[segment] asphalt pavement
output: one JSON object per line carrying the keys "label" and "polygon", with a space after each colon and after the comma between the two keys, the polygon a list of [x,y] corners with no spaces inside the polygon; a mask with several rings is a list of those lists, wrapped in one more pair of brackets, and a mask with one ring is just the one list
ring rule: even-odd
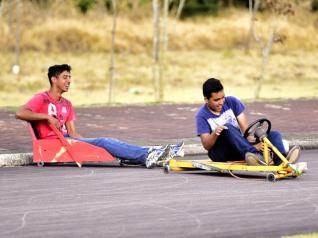
{"label": "asphalt pavement", "polygon": [[[0,221],[0,237],[155,237],[279,237],[283,235],[318,232],[318,192],[317,188],[318,168],[317,152],[318,144],[318,101],[314,99],[301,100],[275,101],[246,103],[247,108],[246,112],[250,122],[261,117],[266,117],[271,121],[274,130],[279,130],[291,144],[299,144],[304,150],[300,159],[308,163],[309,171],[300,177],[281,180],[274,183],[266,181],[264,177],[243,177],[239,179],[227,175],[200,173],[176,173],[164,174],[161,167],[150,170],[137,166],[120,167],[117,162],[89,165],[78,168],[74,165],[50,165],[39,167],[32,165],[32,145],[30,135],[24,122],[14,119],[14,109],[0,108]],[[172,143],[185,140],[186,159],[207,157],[195,133],[194,117],[200,104],[164,104],[162,105],[141,105],[110,107],[77,107],[77,126],[80,133],[87,137],[110,137],[141,145],[152,145]]]}
{"label": "asphalt pavement", "polygon": [[[185,153],[189,155],[202,154],[206,153],[202,147],[199,139],[196,135],[195,124],[195,115],[201,105],[199,104],[161,104],[159,105],[134,105],[110,107],[76,107],[77,119],[76,124],[79,132],[85,137],[109,137],[140,145],[153,145],[172,144],[182,140],[185,141]],[[285,139],[289,141],[291,145],[299,145],[304,149],[311,149],[318,148],[318,99],[305,99],[303,100],[269,101],[257,102],[246,102],[246,112],[250,122],[263,117],[268,118],[272,123],[272,129],[280,131]],[[1,136],[0,147],[0,166],[9,166],[30,164],[32,156],[32,145],[31,138],[26,126],[26,123],[14,118],[15,109],[4,108],[0,108],[0,132]]]}
{"label": "asphalt pavement", "polygon": [[235,237],[246,238],[265,237],[269,238],[287,235],[318,232],[318,169],[317,150],[305,150],[301,160],[308,162],[309,171],[300,177],[286,179],[275,182],[266,181],[264,177],[242,177],[238,179],[225,174],[205,173],[176,173],[164,174],[162,168],[146,169],[142,167],[121,167],[115,164],[87,166],[79,168],[74,165],[66,165],[37,167],[32,165],[16,167],[0,167],[0,237],[15,238],[59,237],[63,238],[72,237],[82,238],[87,237],[153,237],[181,238],[190,237]]}

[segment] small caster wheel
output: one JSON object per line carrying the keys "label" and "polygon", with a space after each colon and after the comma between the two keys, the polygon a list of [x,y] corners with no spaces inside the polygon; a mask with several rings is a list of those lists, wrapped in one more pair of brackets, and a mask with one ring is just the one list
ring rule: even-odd
{"label": "small caster wheel", "polygon": [[170,166],[167,164],[166,163],[163,167],[164,171],[164,173],[168,174],[170,171]]}
{"label": "small caster wheel", "polygon": [[267,175],[266,178],[267,180],[271,182],[275,182],[276,180],[276,178],[274,173],[271,173]]}
{"label": "small caster wheel", "polygon": [[41,161],[37,163],[38,168],[39,167],[43,167],[44,166],[44,162],[42,161]]}

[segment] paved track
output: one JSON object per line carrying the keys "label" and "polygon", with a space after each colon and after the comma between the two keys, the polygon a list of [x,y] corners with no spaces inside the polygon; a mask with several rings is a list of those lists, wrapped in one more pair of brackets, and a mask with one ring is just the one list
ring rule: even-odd
{"label": "paved track", "polygon": [[318,231],[318,163],[316,150],[308,150],[303,153],[302,160],[309,162],[309,169],[308,173],[296,179],[287,179],[274,183],[268,182],[263,178],[251,178],[239,180],[229,176],[221,175],[195,174],[164,174],[160,168],[149,170],[138,167],[120,167],[115,165],[99,166],[86,166],[82,168],[77,168],[73,166],[46,166],[42,168],[31,166],[8,168],[0,168],[0,237],[155,237],[279,237],[285,234],[305,233]]}
{"label": "paved track", "polygon": [[[182,139],[188,144],[196,143],[200,145],[200,141],[196,136],[195,122],[194,118],[197,111],[201,104],[163,104],[159,105],[152,105],[134,106],[130,105],[119,107],[96,107],[76,108],[77,118],[76,125],[81,135],[88,137],[110,137],[119,139],[133,143],[144,145],[174,143]],[[270,101],[246,103],[247,110],[246,112],[250,122],[262,117],[267,117],[272,123],[272,128],[281,132],[286,139],[310,139],[317,140],[318,136],[318,103],[317,99],[308,99],[306,100]],[[0,154],[22,153],[31,152],[32,148],[30,135],[24,122],[14,119],[14,110],[10,110],[5,108],[0,108]]]}

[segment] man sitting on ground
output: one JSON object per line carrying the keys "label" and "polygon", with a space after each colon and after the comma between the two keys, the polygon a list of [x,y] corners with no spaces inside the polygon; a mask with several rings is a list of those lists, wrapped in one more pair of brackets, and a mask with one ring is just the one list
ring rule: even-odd
{"label": "man sitting on ground", "polygon": [[[223,86],[218,79],[210,78],[203,85],[203,94],[205,103],[199,110],[196,116],[196,121],[197,135],[200,136],[203,147],[207,150],[210,158],[214,161],[221,162],[245,160],[248,165],[261,165],[265,163],[262,155],[263,143],[252,145],[243,135],[248,126],[247,118],[244,112],[245,108],[244,104],[238,99],[232,96],[225,96]],[[270,131],[268,137],[268,138],[272,143],[287,159],[291,163],[296,163],[300,154],[300,147],[296,146],[291,149],[288,154],[284,147],[281,135],[278,131]],[[275,155],[273,159],[274,164],[277,165],[281,163],[281,160]]]}
{"label": "man sitting on ground", "polygon": [[110,138],[83,138],[76,130],[75,123],[74,123],[76,116],[71,102],[63,97],[62,94],[68,91],[71,83],[71,66],[66,64],[50,66],[48,72],[48,77],[50,85],[50,90],[36,94],[23,106],[16,111],[16,118],[22,120],[35,122],[35,126],[39,136],[42,139],[55,139],[57,137],[50,127],[49,123],[57,128],[67,137],[88,143],[103,148],[115,157],[132,163],[145,165],[147,168],[151,168],[155,167],[157,163],[171,158],[175,156],[183,156],[183,142],[174,146],[167,145],[159,148],[157,147],[142,147],[125,143],[121,141]]}

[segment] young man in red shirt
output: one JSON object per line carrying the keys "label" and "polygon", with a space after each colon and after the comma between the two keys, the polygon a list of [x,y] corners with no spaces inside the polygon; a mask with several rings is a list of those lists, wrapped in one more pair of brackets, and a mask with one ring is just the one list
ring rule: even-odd
{"label": "young man in red shirt", "polygon": [[51,139],[57,138],[57,137],[50,127],[49,124],[53,125],[61,131],[65,137],[69,137],[75,139],[86,142],[105,149],[114,156],[122,160],[128,161],[134,164],[140,164],[144,165],[148,168],[152,168],[156,166],[157,162],[169,159],[175,156],[183,156],[183,142],[175,146],[153,147],[142,147],[130,144],[111,138],[84,138],[76,131],[75,122],[76,116],[71,102],[62,96],[62,94],[68,91],[71,83],[71,66],[66,64],[50,66],[48,72],[48,76],[50,84],[50,90],[36,94],[24,105],[16,111],[16,118],[22,120],[35,122],[36,129],[40,138]]}

